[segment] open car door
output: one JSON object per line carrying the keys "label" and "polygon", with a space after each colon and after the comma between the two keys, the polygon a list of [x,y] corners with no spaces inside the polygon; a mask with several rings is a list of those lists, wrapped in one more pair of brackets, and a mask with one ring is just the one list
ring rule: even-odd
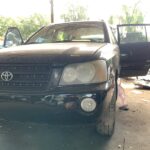
{"label": "open car door", "polygon": [[16,46],[20,45],[24,43],[23,40],[23,39],[20,32],[18,28],[14,27],[9,27],[5,35],[3,47],[8,48],[6,47]]}
{"label": "open car door", "polygon": [[118,43],[120,50],[120,64],[121,68],[120,73],[120,77],[128,77],[133,76],[146,75],[150,66],[150,24],[123,24],[117,26],[118,38]]}

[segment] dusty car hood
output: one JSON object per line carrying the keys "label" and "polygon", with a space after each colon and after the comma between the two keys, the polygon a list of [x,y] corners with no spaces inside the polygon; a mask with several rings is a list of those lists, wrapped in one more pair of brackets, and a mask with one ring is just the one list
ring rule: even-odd
{"label": "dusty car hood", "polygon": [[51,43],[47,44],[34,44],[24,45],[8,48],[7,48],[0,50],[0,63],[40,63],[59,62],[77,62],[83,61],[94,60],[96,56],[94,54],[101,48],[105,46],[105,44],[95,43]]}

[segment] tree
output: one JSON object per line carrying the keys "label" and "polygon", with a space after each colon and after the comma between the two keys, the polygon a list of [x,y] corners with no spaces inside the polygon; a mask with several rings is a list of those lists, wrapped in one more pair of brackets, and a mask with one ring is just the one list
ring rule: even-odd
{"label": "tree", "polygon": [[129,7],[125,5],[123,5],[122,9],[124,13],[121,19],[122,19],[122,23],[133,24],[143,23],[144,19],[144,16],[142,12],[137,8],[135,7],[138,5],[136,5],[132,8],[133,7]]}
{"label": "tree", "polygon": [[22,17],[20,18],[14,19],[7,17],[0,16],[0,37],[4,37],[4,35],[6,32],[8,27],[10,27],[15,26],[19,28],[22,34],[24,40],[25,39],[26,39],[33,33],[43,26],[48,24],[49,23],[48,19],[47,19],[43,16],[40,14],[33,14],[32,16],[28,17],[24,18],[26,17]]}
{"label": "tree", "polygon": [[6,17],[0,16],[0,37],[3,37],[6,32],[7,28],[11,26],[16,26],[16,21],[9,17]]}
{"label": "tree", "polygon": [[20,30],[22,34],[24,40],[25,39],[26,39],[33,33],[43,26],[48,24],[48,21],[43,16],[39,14],[35,14],[27,18],[19,18],[18,21],[18,27]]}
{"label": "tree", "polygon": [[110,24],[114,24],[114,16],[110,16],[108,21]]}
{"label": "tree", "polygon": [[110,24],[113,24],[117,22],[118,25],[118,23],[121,24],[136,24],[143,23],[144,21],[144,16],[140,9],[137,7],[140,2],[139,0],[138,2],[134,4],[134,5],[130,7],[131,6],[123,5],[122,8],[122,15],[120,16],[110,16],[109,20],[108,20]]}
{"label": "tree", "polygon": [[61,20],[62,18],[65,22],[76,21],[80,21],[89,20],[89,18],[87,16],[87,9],[85,7],[78,5],[74,6],[76,5],[70,4],[69,5],[67,11],[63,14],[61,16]]}

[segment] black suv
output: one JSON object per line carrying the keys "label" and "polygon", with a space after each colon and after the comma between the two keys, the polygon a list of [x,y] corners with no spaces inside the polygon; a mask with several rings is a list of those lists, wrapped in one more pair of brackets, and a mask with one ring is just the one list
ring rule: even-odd
{"label": "black suv", "polygon": [[[14,27],[9,28],[6,34],[3,47],[0,51],[0,89],[1,103],[18,104],[16,105],[23,104],[27,107],[27,111],[29,105],[42,106],[48,107],[49,111],[52,115],[51,119],[56,118],[60,121],[63,117],[63,120],[72,120],[87,124],[96,124],[96,128],[98,132],[104,135],[112,135],[114,130],[115,118],[115,110],[117,95],[117,80],[118,76],[124,77],[131,76],[143,75],[147,73],[150,63],[150,38],[147,33],[147,29],[150,27],[148,24],[140,25],[118,25],[118,41],[117,43],[112,30],[104,21],[85,21],[83,22],[76,22],[56,24],[43,27],[34,34],[25,42],[22,40],[21,35],[18,29]],[[5,96],[8,97],[9,101],[2,100]]]}

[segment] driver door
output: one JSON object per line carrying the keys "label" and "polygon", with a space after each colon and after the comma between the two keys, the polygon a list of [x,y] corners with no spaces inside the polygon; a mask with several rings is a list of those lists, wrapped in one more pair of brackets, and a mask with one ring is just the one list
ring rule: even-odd
{"label": "driver door", "polygon": [[146,75],[147,72],[150,67],[150,24],[122,24],[124,25],[119,25],[117,26],[118,38],[118,43],[120,50],[120,66],[121,68],[120,73],[120,77],[128,77],[133,76]]}
{"label": "driver door", "polygon": [[23,40],[23,39],[20,32],[18,28],[14,27],[9,27],[5,35],[3,47],[7,48],[8,47],[22,45],[24,43]]}

